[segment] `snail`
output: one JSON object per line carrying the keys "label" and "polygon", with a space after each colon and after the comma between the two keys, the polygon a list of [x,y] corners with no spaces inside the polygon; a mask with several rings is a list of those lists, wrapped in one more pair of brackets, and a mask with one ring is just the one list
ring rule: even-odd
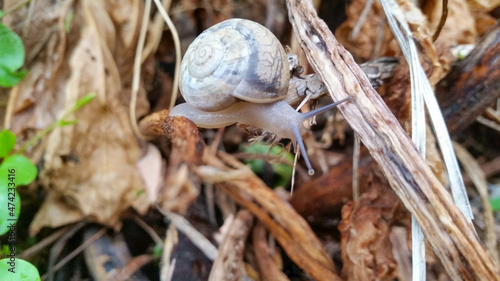
{"label": "snail", "polygon": [[277,38],[265,27],[250,20],[238,19],[230,19],[213,26],[199,35],[188,48],[181,63],[180,78],[180,91],[186,102],[176,106],[170,111],[170,116],[183,116],[194,122],[198,127],[207,128],[218,128],[237,123],[253,126],[275,134],[278,139],[287,138],[298,144],[300,151],[304,158],[309,174],[313,175],[314,171],[307,156],[301,134],[307,131],[302,122],[334,107],[346,99],[306,113],[299,113],[287,103],[283,101],[288,91],[290,72],[287,54]]}

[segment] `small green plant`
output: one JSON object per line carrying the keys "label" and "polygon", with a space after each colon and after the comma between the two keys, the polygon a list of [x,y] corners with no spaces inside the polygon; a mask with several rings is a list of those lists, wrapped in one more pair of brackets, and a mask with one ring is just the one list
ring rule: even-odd
{"label": "small green plant", "polygon": [[3,130],[0,134],[0,236],[8,233],[7,237],[9,245],[7,249],[2,249],[2,256],[7,256],[8,258],[0,260],[0,276],[9,276],[8,280],[41,280],[38,272],[34,266],[28,262],[15,257],[16,224],[19,218],[21,206],[21,201],[16,187],[27,185],[36,179],[38,171],[36,166],[26,157],[22,153],[35,144],[44,136],[55,128],[75,124],[78,120],[66,120],[70,115],[92,100],[95,96],[95,93],[90,93],[77,101],[71,110],[64,114],[63,117],[40,132],[27,142],[17,151],[13,152],[16,142],[16,137],[10,130]]}
{"label": "small green plant", "polygon": [[[19,83],[26,75],[26,70],[20,70],[24,63],[25,55],[25,50],[21,38],[14,32],[1,23],[0,24],[0,45],[0,87],[11,87]],[[0,10],[0,19],[2,18],[3,14]]]}
{"label": "small green plant", "polygon": [[65,18],[64,25],[64,29],[66,33],[69,33],[70,29],[71,23],[74,17],[74,12],[72,9],[67,15]]}
{"label": "small green plant", "polygon": [[[286,160],[290,163],[293,163],[294,159],[293,155],[280,146],[275,146],[271,148],[271,146],[267,144],[261,142],[257,142],[250,145],[244,146],[242,147],[242,151],[246,153],[265,155],[272,157],[282,158]],[[290,182],[292,174],[293,167],[289,165],[281,163],[275,163],[271,165],[271,167],[273,172],[276,176],[275,180],[272,185],[272,187],[276,187],[280,186],[284,187]],[[250,167],[254,173],[259,174],[263,174],[266,169],[266,161],[258,159],[251,160],[245,161]]]}
{"label": "small green plant", "polygon": [[500,211],[500,196],[492,198],[490,198],[490,203],[493,211]]}
{"label": "small green plant", "polygon": [[161,258],[163,251],[163,244],[156,244],[153,249],[153,254],[155,258],[155,259],[159,260]]}
{"label": "small green plant", "polygon": [[2,280],[23,281],[37,281],[41,280],[39,273],[36,267],[32,264],[28,262],[18,258],[13,258],[13,260],[7,258],[0,260],[0,272],[2,276],[4,276]]}
{"label": "small green plant", "polygon": [[37,168],[28,158],[22,155],[28,148],[35,144],[45,135],[55,128],[75,124],[78,120],[65,120],[72,114],[90,101],[95,97],[95,93],[90,93],[78,100],[75,104],[72,109],[67,112],[63,117],[40,132],[27,142],[15,153],[11,153],[16,143],[16,136],[8,130],[3,130],[0,134],[0,159],[2,159],[0,166],[0,191],[3,190],[0,194],[0,235],[7,233],[9,229],[10,222],[18,220],[20,209],[20,200],[16,188],[19,186],[29,185],[37,176]]}
{"label": "small green plant", "polygon": [[16,239],[16,224],[19,217],[21,204],[20,196],[17,191],[17,186],[30,184],[36,177],[38,172],[36,167],[29,159],[22,155],[16,154],[9,155],[15,146],[16,138],[14,134],[8,130],[3,130],[0,134],[0,156],[3,160],[0,165],[0,235],[8,234],[7,238],[8,244],[7,248],[2,247],[2,255],[9,257],[4,259],[0,260],[0,275],[7,277],[7,280],[40,280],[40,276],[37,269],[30,263],[15,257],[16,247],[15,241]]}
{"label": "small green plant", "polygon": [[1,190],[0,195],[0,235],[3,235],[9,231],[11,225],[15,225],[15,223],[19,217],[20,209],[20,198],[18,193],[16,187],[22,185],[26,185],[32,182],[37,177],[37,168],[27,157],[18,154],[8,155],[14,147],[16,140],[16,138],[14,134],[8,130],[3,130],[0,134],[0,142],[2,146],[0,149],[0,157],[4,159],[0,165],[0,186]]}

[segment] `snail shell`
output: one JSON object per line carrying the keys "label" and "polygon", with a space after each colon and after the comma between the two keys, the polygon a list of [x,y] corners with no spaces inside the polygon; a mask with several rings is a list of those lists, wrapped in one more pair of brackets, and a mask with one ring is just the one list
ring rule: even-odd
{"label": "snail shell", "polygon": [[184,56],[181,67],[180,90],[187,103],[198,109],[206,111],[218,111],[226,108],[240,99],[245,101],[257,103],[269,103],[283,99],[286,95],[290,77],[287,54],[278,39],[265,27],[252,21],[241,19],[230,19],[213,26],[199,35],[189,47]]}

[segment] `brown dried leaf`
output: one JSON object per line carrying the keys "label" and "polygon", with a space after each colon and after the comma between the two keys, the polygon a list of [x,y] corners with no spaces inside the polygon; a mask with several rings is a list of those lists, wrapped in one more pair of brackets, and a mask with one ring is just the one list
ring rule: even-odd
{"label": "brown dried leaf", "polygon": [[481,37],[497,23],[497,19],[490,15],[490,14],[482,12],[475,12],[473,13],[475,24],[475,28],[477,32],[477,35]]}
{"label": "brown dried leaf", "polygon": [[[431,85],[435,85],[443,76],[449,67],[451,61],[441,60],[440,56],[444,53],[449,50],[450,46],[448,42],[440,48],[439,57],[432,41],[432,35],[435,29],[431,27],[431,25],[419,7],[416,6],[413,2],[405,0],[398,1],[398,2],[412,31],[412,36],[418,40],[419,44],[419,61],[427,75]],[[396,48],[395,52],[399,53],[400,48],[399,45],[392,45]]]}
{"label": "brown dried leaf", "polygon": [[163,186],[163,180],[162,176],[165,169],[165,164],[163,160],[160,152],[158,148],[152,144],[148,144],[145,150],[146,150],[145,154],[140,158],[136,164],[138,170],[141,174],[145,185],[148,197],[149,204],[153,204],[156,201],[159,189]]}
{"label": "brown dried leaf", "polygon": [[492,10],[500,6],[500,0],[468,0],[467,2],[471,10],[476,11],[490,12]]}
{"label": "brown dried leaf", "polygon": [[[387,54],[387,49],[389,44],[393,37],[388,26],[384,22],[384,16],[381,4],[377,1],[374,1],[372,7],[366,17],[356,38],[350,39],[351,33],[358,22],[367,1],[365,0],[353,0],[346,8],[347,20],[339,26],[335,32],[335,35],[340,43],[353,54],[353,56],[361,61],[367,61],[374,57],[379,57],[385,54],[390,56],[395,54]],[[381,44],[378,50],[375,50],[376,46],[376,41],[379,36],[382,36]]]}
{"label": "brown dried leaf", "polygon": [[[12,129],[19,134],[29,129],[46,127],[64,113],[70,110],[78,99],[89,92],[94,92],[98,95],[95,100],[78,111],[72,118],[78,119],[78,124],[55,129],[36,150],[33,155],[43,155],[43,164],[39,179],[42,186],[46,187],[48,195],[30,228],[30,233],[35,234],[44,226],[56,227],[76,220],[87,219],[111,226],[116,226],[123,211],[134,205],[139,212],[145,212],[149,206],[146,193],[140,194],[143,183],[136,164],[142,154],[131,128],[128,116],[128,98],[129,92],[125,90],[130,76],[120,76],[120,66],[116,62],[116,54],[121,54],[124,61],[133,61],[134,45],[125,46],[116,42],[117,38],[115,33],[120,27],[114,25],[114,20],[105,8],[105,3],[97,1],[81,1],[74,6],[74,17],[70,24],[71,32],[66,34],[63,24],[70,6],[50,6],[43,10],[35,10],[33,20],[52,8],[59,13],[58,21],[52,24],[53,34],[40,51],[34,49],[27,52],[38,52],[27,78],[13,90],[11,111]],[[129,11],[129,23],[134,21],[130,14],[140,14],[141,7],[139,1],[135,1],[136,5],[119,5]],[[113,10],[114,6],[108,1],[107,8]]]}
{"label": "brown dried leaf", "polygon": [[[26,52],[26,57],[25,62],[28,66],[38,56],[43,49],[58,49],[53,53],[59,53],[64,50],[65,44],[65,36],[64,31],[60,28],[66,15],[74,0],[69,0],[59,1],[55,4],[48,0],[39,0],[29,4],[33,12],[31,15],[27,5],[21,9],[18,9],[16,13],[12,13],[6,16],[2,19],[3,23],[9,26],[19,34],[23,41]],[[20,1],[14,0],[6,0],[2,8],[4,12],[18,5]],[[55,56],[51,58],[47,56],[44,61],[50,65],[61,61],[64,58]]]}
{"label": "brown dried leaf", "polygon": [[402,205],[397,196],[391,189],[379,182],[372,182],[368,191],[362,194],[358,202],[351,201],[345,205],[342,211],[342,221],[338,227],[342,236],[341,242],[343,263],[342,276],[345,280],[391,280],[395,277],[396,271],[396,263],[393,256],[390,236],[391,226],[397,218],[398,213],[401,212]]}
{"label": "brown dried leaf", "polygon": [[[457,0],[453,1],[448,1],[448,15],[445,23],[435,44],[442,44],[448,48],[458,44],[474,44],[477,36],[475,26],[475,22],[469,7],[467,4],[466,0]],[[431,1],[427,1],[423,11],[427,18],[433,34],[441,18],[443,0],[433,0]]]}
{"label": "brown dried leaf", "polygon": [[192,20],[196,22],[197,26],[201,27],[200,32],[210,27],[231,17],[232,18],[234,5],[230,1],[226,0],[218,0],[207,2],[196,0],[183,0],[180,1],[184,11],[185,11]]}

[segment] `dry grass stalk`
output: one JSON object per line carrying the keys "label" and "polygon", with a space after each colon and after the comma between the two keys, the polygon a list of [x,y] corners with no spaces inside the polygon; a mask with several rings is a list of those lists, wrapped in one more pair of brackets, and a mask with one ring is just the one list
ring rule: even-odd
{"label": "dry grass stalk", "polygon": [[454,148],[464,170],[470,177],[477,189],[480,196],[483,207],[483,218],[485,225],[485,243],[489,251],[495,260],[499,260],[499,255],[497,245],[497,238],[495,230],[495,220],[493,211],[489,199],[488,184],[487,179],[484,173],[481,169],[476,159],[461,145],[457,143],[454,143]]}
{"label": "dry grass stalk", "polygon": [[165,244],[163,244],[163,250],[161,260],[160,276],[160,280],[163,281],[171,280],[172,275],[175,268],[175,264],[171,258],[172,258],[175,248],[178,243],[178,232],[174,224],[170,224],[166,232]]}
{"label": "dry grass stalk", "polygon": [[500,270],[481,244],[472,226],[454,204],[450,195],[437,180],[393,115],[377,93],[370,85],[368,80],[348,52],[338,43],[325,23],[319,19],[312,5],[307,1],[291,0],[287,2],[290,20],[310,63],[323,80],[332,96],[336,101],[351,95],[353,101],[338,106],[340,111],[381,167],[392,187],[409,210],[416,218],[421,226],[426,237],[448,273],[453,280],[500,280]]}
{"label": "dry grass stalk", "polygon": [[[262,181],[253,174],[245,179],[234,179],[230,181],[219,182],[215,184],[233,198],[236,202],[250,211],[261,221],[276,239],[290,258],[301,268],[316,280],[341,280],[335,272],[335,268],[332,261],[321,243],[304,219],[289,206],[280,200],[278,196],[271,191]],[[213,155],[205,152],[204,162],[214,167],[231,166],[237,169],[243,169],[244,165],[231,156],[223,153],[219,153],[220,158],[223,159],[224,163]],[[208,175],[202,175],[203,181],[211,181]],[[225,171],[220,168],[220,172]]]}
{"label": "dry grass stalk", "polygon": [[288,278],[282,271],[275,262],[272,255],[271,250],[267,244],[266,233],[266,229],[262,223],[258,223],[253,230],[252,237],[253,247],[260,274],[261,280],[266,281],[288,281]]}
{"label": "dry grass stalk", "polygon": [[246,240],[253,222],[253,215],[247,210],[240,210],[230,226],[227,234],[219,247],[219,252],[210,272],[209,281],[236,281],[241,280],[243,264],[243,256]]}

